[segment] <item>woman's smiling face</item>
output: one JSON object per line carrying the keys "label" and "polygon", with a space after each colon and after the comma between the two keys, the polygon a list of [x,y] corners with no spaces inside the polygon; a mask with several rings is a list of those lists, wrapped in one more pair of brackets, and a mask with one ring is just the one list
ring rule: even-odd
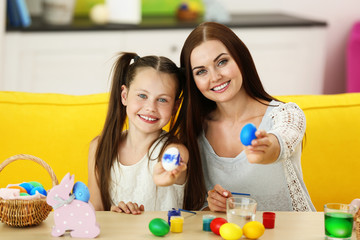
{"label": "woman's smiling face", "polygon": [[242,75],[238,66],[226,47],[225,47],[223,43],[217,40],[208,40],[195,47],[191,54],[190,59],[192,71],[196,86],[205,97],[216,102],[225,102],[230,100],[240,91],[242,84]]}

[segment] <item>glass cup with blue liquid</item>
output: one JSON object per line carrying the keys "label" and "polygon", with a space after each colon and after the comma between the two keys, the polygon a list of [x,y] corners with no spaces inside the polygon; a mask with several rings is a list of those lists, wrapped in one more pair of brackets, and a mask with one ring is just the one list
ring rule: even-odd
{"label": "glass cup with blue liquid", "polygon": [[353,225],[354,215],[356,211],[356,207],[348,204],[334,203],[329,203],[324,205],[324,213],[325,233],[326,239],[333,240],[347,239],[351,239],[353,229]]}

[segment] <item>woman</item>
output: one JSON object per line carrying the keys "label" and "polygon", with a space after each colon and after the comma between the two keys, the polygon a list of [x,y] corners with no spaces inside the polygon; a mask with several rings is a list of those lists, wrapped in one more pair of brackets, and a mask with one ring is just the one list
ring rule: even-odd
{"label": "woman", "polygon": [[[245,45],[232,30],[221,24],[210,22],[206,22],[201,24],[191,32],[184,44],[181,54],[181,67],[185,68],[187,81],[185,90],[182,116],[186,115],[186,120],[181,130],[190,154],[189,159],[197,159],[201,157],[206,187],[208,191],[207,199],[210,210],[226,212],[226,198],[232,195],[231,192],[241,192],[250,194],[258,203],[258,210],[285,211],[311,211],[315,210],[302,178],[301,165],[301,155],[302,141],[305,131],[306,123],[303,111],[295,103],[282,103],[265,91],[260,80],[250,53]],[[250,146],[243,146],[239,138],[242,127],[248,123],[253,123],[257,127],[256,138]]]}

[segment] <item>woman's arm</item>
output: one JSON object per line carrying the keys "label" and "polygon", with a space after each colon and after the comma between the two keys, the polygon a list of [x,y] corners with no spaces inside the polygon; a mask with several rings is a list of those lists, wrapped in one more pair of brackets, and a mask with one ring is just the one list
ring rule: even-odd
{"label": "woman's arm", "polygon": [[255,134],[257,138],[256,139],[252,141],[251,145],[247,146],[245,146],[245,153],[247,156],[249,162],[251,163],[264,164],[268,164],[272,163],[276,161],[280,153],[280,146],[278,141],[275,135],[267,133],[266,131],[262,130],[257,130]]}
{"label": "woman's arm", "polygon": [[273,110],[270,116],[273,122],[273,128],[268,132],[274,134],[277,138],[281,147],[280,158],[288,158],[294,152],[296,148],[302,141],[305,133],[306,127],[306,118],[304,112],[294,103],[287,103],[281,105]]}
{"label": "woman's arm", "polygon": [[273,122],[273,127],[267,132],[263,130],[257,130],[256,135],[257,139],[253,140],[251,145],[244,149],[250,163],[267,164],[275,162],[279,157],[286,158],[290,156],[297,146],[301,142],[305,132],[306,124],[305,116],[302,110],[294,103],[288,103],[286,104],[282,104],[278,107],[274,108],[270,116]]}
{"label": "woman's arm", "polygon": [[105,210],[104,209],[101,198],[101,194],[97,179],[95,173],[95,155],[98,143],[98,138],[95,138],[90,144],[88,160],[88,186],[90,194],[90,201],[96,210],[101,211]]}

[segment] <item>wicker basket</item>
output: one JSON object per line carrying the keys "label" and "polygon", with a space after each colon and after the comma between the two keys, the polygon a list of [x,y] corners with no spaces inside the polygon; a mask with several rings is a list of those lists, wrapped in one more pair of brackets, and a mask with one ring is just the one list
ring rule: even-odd
{"label": "wicker basket", "polygon": [[[0,198],[0,218],[1,222],[8,224],[9,226],[18,227],[25,227],[37,225],[47,218],[52,209],[53,208],[46,203],[46,198],[29,200],[10,199],[4,199]],[[53,186],[58,185],[58,181],[53,171],[48,164],[39,158],[31,155],[21,154],[10,157],[0,164],[0,174],[4,167],[13,162],[17,160],[30,160],[35,162],[39,164],[45,168],[51,177]]]}
{"label": "wicker basket", "polygon": [[357,213],[355,215],[354,220],[355,224],[355,228],[356,236],[357,240],[360,240],[360,208]]}

